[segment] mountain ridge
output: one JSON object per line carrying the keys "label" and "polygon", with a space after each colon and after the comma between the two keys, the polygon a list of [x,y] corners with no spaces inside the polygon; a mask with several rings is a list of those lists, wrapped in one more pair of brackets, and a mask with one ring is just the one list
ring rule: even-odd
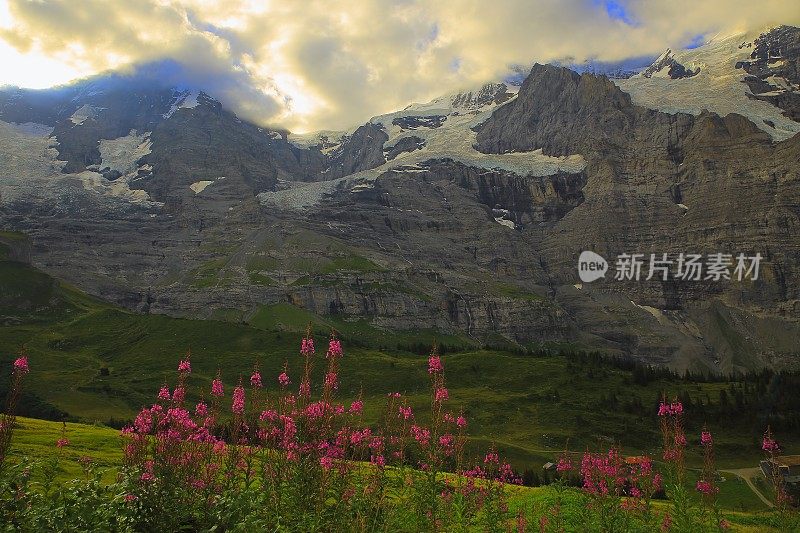
{"label": "mountain ridge", "polygon": [[[497,339],[520,344],[563,342],[633,356],[649,363],[720,371],[797,364],[793,342],[800,339],[800,246],[791,233],[798,225],[798,134],[783,138],[797,123],[769,99],[756,102],[771,117],[754,123],[752,113],[675,112],[642,103],[643,88],[682,87],[724,70],[726,76],[764,76],[771,87],[786,69],[735,66],[723,54],[724,66],[702,67],[695,76],[610,79],[548,65],[535,65],[519,90],[499,82],[373,118],[352,131],[297,135],[244,122],[210,96],[197,90],[93,82],[51,93],[0,90],[0,224],[31,234],[33,264],[94,294],[142,312],[202,317],[225,315],[246,322],[266,304],[285,302],[313,312],[390,329],[436,328],[443,332],[463,332],[481,342]],[[577,281],[577,255],[586,248],[610,257],[623,252],[713,252],[719,250],[765,254],[764,278],[749,285],[652,283],[580,285]],[[707,58],[734,45],[726,41],[673,55],[683,65],[688,53]],[[762,42],[783,43],[800,31],[780,28],[778,37],[760,37]],[[736,103],[753,83],[737,81]]]}

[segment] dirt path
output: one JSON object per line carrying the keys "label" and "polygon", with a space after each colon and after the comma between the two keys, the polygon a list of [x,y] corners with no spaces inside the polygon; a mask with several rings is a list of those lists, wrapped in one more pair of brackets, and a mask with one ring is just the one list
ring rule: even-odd
{"label": "dirt path", "polygon": [[751,479],[761,473],[760,469],[756,467],[751,468],[733,469],[720,471],[733,474],[744,480],[749,487],[762,501],[766,505],[772,509],[775,505],[765,497],[756,486],[752,483]]}

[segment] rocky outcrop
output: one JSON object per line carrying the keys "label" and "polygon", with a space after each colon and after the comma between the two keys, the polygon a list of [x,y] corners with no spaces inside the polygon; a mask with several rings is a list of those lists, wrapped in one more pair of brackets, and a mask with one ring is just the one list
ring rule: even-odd
{"label": "rocky outcrop", "polygon": [[642,71],[641,75],[646,78],[650,78],[657,75],[665,75],[672,79],[688,78],[696,75],[700,72],[699,68],[694,69],[688,68],[677,61],[674,57],[671,49],[668,49],[649,66]]}
{"label": "rocky outcrop", "polygon": [[378,166],[386,161],[383,151],[383,144],[390,138],[381,126],[370,122],[359,127],[342,143],[340,147],[331,154],[330,159],[324,172],[324,179],[333,179]]}
{"label": "rocky outcrop", "polygon": [[752,98],[768,102],[784,110],[784,115],[796,120],[800,120],[800,28],[791,26],[779,26],[757,38],[754,42],[750,60],[737,62],[736,68],[742,68],[748,75],[743,79],[750,89]]}
{"label": "rocky outcrop", "polygon": [[386,160],[389,161],[395,158],[402,153],[411,152],[420,149],[425,146],[425,141],[417,136],[411,136],[407,137],[403,137],[392,146],[384,148],[385,156]]}
{"label": "rocky outcrop", "polygon": [[[741,115],[663,113],[638,106],[605,77],[536,64],[515,97],[493,110],[457,111],[500,99],[509,92],[500,87],[456,98],[460,105],[439,122],[422,112],[395,126],[411,130],[386,147],[393,118],[363,125],[352,133],[304,149],[286,142],[286,134],[245,123],[209,97],[198,95],[196,105],[161,108],[146,140],[150,153],[135,162],[133,173],[107,162],[90,164],[91,176],[70,174],[56,188],[42,178],[42,190],[29,195],[3,193],[0,216],[3,226],[24,230],[33,237],[33,264],[95,294],[141,312],[207,317],[234,312],[242,321],[267,304],[290,303],[312,312],[390,329],[434,328],[484,341],[503,338],[524,345],[554,341],[630,355],[651,363],[725,371],[769,365],[796,365],[795,339],[800,339],[800,213],[799,136],[777,143]],[[582,250],[593,250],[612,261],[619,253],[762,253],[761,279],[747,284],[663,281],[615,282],[611,277],[588,284],[578,283],[575,264]],[[66,135],[62,150],[74,147],[76,169],[93,160],[91,140],[106,134],[102,121],[111,114],[96,102],[72,122],[74,111],[53,113]],[[127,181],[164,205],[100,196],[82,181],[91,178],[113,188]],[[418,157],[449,144],[443,133],[463,119],[468,126],[456,132],[469,143],[449,156]],[[261,203],[255,195],[277,188],[298,201]],[[470,126],[486,118],[474,135],[479,154],[472,149]],[[91,136],[76,136],[84,124]],[[416,156],[402,159],[408,149]]]}

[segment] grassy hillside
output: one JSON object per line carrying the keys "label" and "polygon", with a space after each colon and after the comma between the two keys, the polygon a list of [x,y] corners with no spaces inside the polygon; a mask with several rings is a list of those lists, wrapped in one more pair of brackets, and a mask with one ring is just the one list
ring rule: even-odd
{"label": "grassy hillside", "polygon": [[[59,458],[56,476],[60,482],[82,477],[81,460],[89,458],[94,466],[104,472],[103,479],[110,482],[116,477],[122,458],[121,441],[118,431],[106,427],[76,423],[62,423],[19,417],[14,435],[10,456],[12,464],[23,460],[32,467],[33,480],[44,481],[44,470],[57,453]],[[720,483],[719,505],[724,509],[746,522],[758,515],[738,515],[734,513],[751,513],[765,511],[766,507],[751,491],[742,480],[733,475]],[[527,507],[545,505],[553,495],[552,489],[522,487],[513,489],[512,504]],[[63,434],[69,441],[69,445],[58,451],[54,444]],[[697,476],[696,472],[690,472],[687,484],[692,488]]]}
{"label": "grassy hillside", "polygon": [[[0,387],[6,386],[11,360],[23,345],[30,355],[31,369],[21,407],[22,414],[103,424],[131,418],[141,407],[152,402],[160,385],[173,382],[176,363],[189,347],[192,352],[193,371],[189,385],[189,399],[208,394],[211,381],[219,369],[229,386],[248,375],[257,362],[269,387],[275,388],[275,377],[287,361],[292,375],[298,375],[300,331],[312,320],[320,336],[335,327],[345,339],[340,394],[351,399],[363,394],[368,418],[377,420],[388,392],[403,391],[423,416],[429,405],[425,355],[411,351],[434,340],[435,331],[396,334],[376,330],[366,323],[323,320],[288,304],[265,307],[248,324],[178,319],[156,315],[137,315],[89,297],[26,265],[0,260]],[[703,403],[689,410],[687,434],[695,440],[704,421],[716,434],[718,455],[725,467],[754,466],[760,454],[758,443],[769,413],[736,410],[734,394],[740,384],[721,382],[692,382],[658,374],[644,380],[628,369],[591,358],[481,349],[457,337],[438,337],[445,345],[460,348],[445,355],[446,372],[453,405],[463,405],[476,446],[483,448],[493,442],[519,468],[537,469],[559,449],[600,449],[619,443],[629,452],[655,452],[660,444],[654,408],[662,394],[681,395]],[[799,440],[796,429],[779,434],[787,450],[794,451]],[[720,417],[722,395],[731,398],[730,415]]]}

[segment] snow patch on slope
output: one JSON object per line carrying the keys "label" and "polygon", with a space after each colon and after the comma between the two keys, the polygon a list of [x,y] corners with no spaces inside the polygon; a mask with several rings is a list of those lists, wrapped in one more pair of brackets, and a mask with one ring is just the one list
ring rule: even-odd
{"label": "snow patch on slope", "polygon": [[[654,76],[649,79],[640,74],[627,79],[617,79],[611,80],[631,96],[634,103],[649,108],[671,113],[683,112],[697,115],[705,109],[724,116],[730,113],[738,113],[748,118],[760,128],[768,133],[776,140],[784,140],[800,132],[800,124],[783,115],[781,109],[767,102],[748,98],[749,88],[742,80],[746,74],[744,70],[735,68],[736,62],[748,59],[753,48],[739,45],[753,41],[762,32],[754,32],[715,37],[701,47],[673,53],[675,60],[689,68],[701,68],[697,75],[688,78],[674,79]],[[774,129],[765,123],[764,119],[774,123]]]}
{"label": "snow patch on slope", "polygon": [[146,132],[142,134],[137,134],[135,130],[131,130],[129,135],[112,140],[100,139],[99,149],[102,161],[99,167],[103,168],[107,167],[120,172],[124,175],[133,171],[138,170],[137,161],[151,152],[152,143],[150,140],[150,132]]}
{"label": "snow patch on slope", "polygon": [[203,180],[192,183],[189,187],[195,194],[195,195],[199,194],[204,191],[207,187],[211,185],[217,181],[225,179],[226,177],[222,176],[212,180]]}
{"label": "snow patch on slope", "polygon": [[92,106],[87,103],[79,108],[71,115],[70,120],[74,125],[80,125],[90,118],[96,117],[99,112],[103,108],[97,108]]}
{"label": "snow patch on slope", "polygon": [[164,119],[172,116],[178,109],[187,108],[191,109],[197,107],[199,104],[198,99],[199,91],[193,90],[192,91],[187,90],[183,91],[176,91],[173,96],[173,102],[169,110],[163,114]]}
{"label": "snow patch on slope", "polygon": [[108,198],[112,198],[147,206],[162,205],[151,201],[147,193],[130,189],[128,183],[137,170],[131,162],[139,154],[149,153],[149,144],[143,142],[144,136],[132,135],[118,139],[101,142],[100,149],[104,165],[129,172],[115,181],[106,180],[100,173],[89,170],[76,174],[62,174],[65,161],[59,161],[54,139],[49,138],[53,128],[39,124],[14,124],[0,121],[0,203],[34,199],[41,200],[61,198],[66,194],[90,191]]}
{"label": "snow patch on slope", "polygon": [[[432,159],[449,158],[469,166],[509,171],[524,176],[545,176],[562,172],[581,172],[587,164],[581,155],[554,157],[544,155],[541,150],[499,154],[485,154],[474,149],[477,133],[473,129],[488,119],[498,107],[516,98],[518,87],[506,87],[507,91],[514,94],[501,104],[490,102],[476,107],[474,99],[462,97],[480,92],[478,91],[444,96],[423,104],[413,104],[401,111],[375,117],[370,122],[382,125],[390,137],[384,144],[384,149],[388,149],[406,137],[418,137],[424,141],[424,146],[411,152],[402,152],[390,161],[374,169],[355,174],[360,177],[375,176],[399,166],[414,165]],[[393,122],[408,117],[429,117],[446,115],[447,119],[438,127],[405,129]],[[464,102],[465,106],[454,105],[453,102]]]}

